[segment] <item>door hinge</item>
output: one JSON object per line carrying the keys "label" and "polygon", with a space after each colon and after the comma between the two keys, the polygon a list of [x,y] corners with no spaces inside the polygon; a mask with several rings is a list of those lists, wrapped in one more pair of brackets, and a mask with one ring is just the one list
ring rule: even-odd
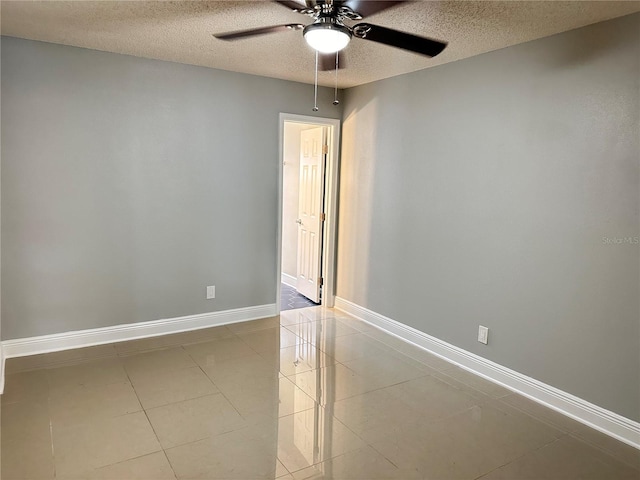
{"label": "door hinge", "polygon": [[326,218],[326,216],[324,212],[320,214],[320,221],[323,221],[324,222]]}
{"label": "door hinge", "polygon": [[318,277],[318,283],[321,287],[323,284],[323,279],[322,277]]}
{"label": "door hinge", "polygon": [[328,145],[324,144],[326,145],[323,145],[323,154],[328,154]]}

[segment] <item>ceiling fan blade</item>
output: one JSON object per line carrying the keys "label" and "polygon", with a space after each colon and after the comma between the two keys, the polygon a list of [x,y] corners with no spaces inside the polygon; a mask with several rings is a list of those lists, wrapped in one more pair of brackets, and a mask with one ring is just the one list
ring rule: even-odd
{"label": "ceiling fan blade", "polygon": [[341,4],[350,8],[355,12],[359,13],[362,17],[366,17],[406,2],[403,1],[391,1],[369,0],[348,0],[341,2]]}
{"label": "ceiling fan blade", "polygon": [[[441,53],[447,45],[447,43],[423,37],[380,26],[364,23],[353,26],[354,36],[379,43],[403,49],[427,56],[433,57]],[[359,36],[358,31],[365,32]]]}
{"label": "ceiling fan blade", "polygon": [[218,34],[214,34],[214,37],[223,40],[235,40],[253,36],[275,33],[292,30],[298,30],[304,28],[304,25],[300,24],[286,24],[280,25],[232,32]]}
{"label": "ceiling fan blade", "polygon": [[301,10],[306,8],[310,6],[308,1],[299,0],[301,1],[291,0],[274,0],[275,2],[280,4],[291,10]]}
{"label": "ceiling fan blade", "polygon": [[[335,70],[336,62],[336,56],[333,52],[329,54],[319,54],[319,71],[331,71]],[[346,67],[345,55],[342,50],[338,54],[338,68],[341,69]]]}

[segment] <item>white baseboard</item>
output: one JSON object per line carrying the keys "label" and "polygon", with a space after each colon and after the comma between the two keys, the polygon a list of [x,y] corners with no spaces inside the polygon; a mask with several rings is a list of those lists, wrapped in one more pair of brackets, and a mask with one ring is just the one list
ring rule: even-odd
{"label": "white baseboard", "polygon": [[[277,315],[275,304],[264,305],[165,319],[69,332],[34,337],[2,341],[2,348],[5,358],[16,357],[39,354],[116,342],[145,338],[200,329],[263,318]],[[3,360],[1,368],[5,368]]]}
{"label": "white baseboard", "polygon": [[3,348],[1,342],[0,345],[0,396],[4,391],[5,377],[4,372],[5,374],[5,360]]}
{"label": "white baseboard", "polygon": [[640,423],[631,420],[563,391],[491,361],[438,339],[420,331],[336,296],[334,307],[430,352],[473,373],[527,397],[634,447],[640,449]]}
{"label": "white baseboard", "polygon": [[283,272],[282,274],[281,272],[281,282],[293,288],[297,288],[297,280],[294,276],[287,274]]}

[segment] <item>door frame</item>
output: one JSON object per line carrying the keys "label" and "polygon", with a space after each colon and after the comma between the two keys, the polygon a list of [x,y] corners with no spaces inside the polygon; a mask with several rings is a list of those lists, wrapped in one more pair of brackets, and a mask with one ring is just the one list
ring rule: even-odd
{"label": "door frame", "polygon": [[340,129],[341,123],[339,119],[326,118],[286,113],[279,113],[279,158],[278,181],[277,247],[277,261],[276,270],[277,276],[276,303],[277,315],[281,310],[282,247],[283,173],[284,153],[284,130],[285,122],[309,124],[327,127],[327,143],[329,147],[325,167],[324,205],[325,219],[323,230],[323,240],[322,263],[323,280],[321,305],[328,308],[333,308],[335,300],[335,271],[337,228],[337,200],[339,161]]}

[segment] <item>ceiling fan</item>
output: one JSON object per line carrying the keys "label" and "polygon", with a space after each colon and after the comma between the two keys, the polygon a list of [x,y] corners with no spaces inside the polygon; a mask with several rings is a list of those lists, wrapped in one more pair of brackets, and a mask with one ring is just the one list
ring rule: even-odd
{"label": "ceiling fan", "polygon": [[[232,41],[260,35],[282,32],[292,30],[302,30],[304,39],[316,52],[316,91],[317,89],[317,70],[336,70],[336,96],[337,94],[337,69],[344,67],[345,62],[341,51],[345,48],[353,37],[387,45],[430,57],[434,57],[443,51],[448,43],[368,23],[359,23],[349,26],[348,22],[361,20],[365,17],[406,2],[402,1],[363,0],[275,0],[274,1],[298,13],[311,17],[314,21],[308,25],[294,23],[223,33],[213,35],[218,39]],[[333,104],[338,104],[337,97]],[[313,111],[318,111],[316,105]]]}

